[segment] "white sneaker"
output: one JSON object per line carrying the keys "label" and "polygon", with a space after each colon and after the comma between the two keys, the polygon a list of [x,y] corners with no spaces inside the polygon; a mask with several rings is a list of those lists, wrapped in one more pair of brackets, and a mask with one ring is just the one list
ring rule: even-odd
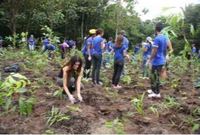
{"label": "white sneaker", "polygon": [[161,98],[160,92],[159,94],[152,93],[147,96],[150,98]]}
{"label": "white sneaker", "polygon": [[148,90],[147,91],[148,94],[150,94],[154,92],[150,89]]}

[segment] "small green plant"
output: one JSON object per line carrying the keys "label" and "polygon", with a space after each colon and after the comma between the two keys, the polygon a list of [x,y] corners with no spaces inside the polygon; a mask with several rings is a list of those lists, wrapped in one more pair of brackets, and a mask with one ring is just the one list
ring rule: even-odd
{"label": "small green plant", "polygon": [[192,127],[192,132],[194,132],[200,128],[200,124],[196,121],[200,119],[195,120],[195,119],[191,117],[187,117],[184,121],[186,121],[184,122],[188,124],[187,125]]}
{"label": "small green plant", "polygon": [[173,97],[168,96],[166,97],[165,98],[164,104],[169,108],[177,108],[181,105],[176,101],[177,100]]}
{"label": "small green plant", "polygon": [[200,116],[200,107],[198,107],[192,111],[192,115],[196,116]]}
{"label": "small green plant", "polygon": [[56,108],[53,106],[50,113],[49,114],[47,122],[48,125],[51,126],[56,123],[59,122],[66,120],[69,120],[71,118],[69,116],[64,114],[57,108]]}
{"label": "small green plant", "polygon": [[137,98],[133,98],[133,100],[131,100],[131,103],[136,110],[139,114],[144,115],[143,105],[143,101],[144,99],[145,93],[144,93]]}
{"label": "small green plant", "polygon": [[125,134],[124,130],[124,126],[122,122],[119,118],[117,118],[112,121],[107,121],[105,124],[106,127],[108,128],[112,128],[115,133],[118,134]]}
{"label": "small green plant", "polygon": [[122,82],[125,84],[129,85],[131,82],[131,77],[128,75],[124,75],[126,76],[122,77]]}
{"label": "small green plant", "polygon": [[172,80],[171,83],[171,88],[176,89],[179,87],[180,83],[180,78],[176,78]]}
{"label": "small green plant", "polygon": [[63,90],[61,89],[57,90],[53,93],[54,98],[55,97],[59,97],[57,98],[61,99],[63,98]]}
{"label": "small green plant", "polygon": [[79,106],[75,105],[71,105],[66,107],[68,108],[70,112],[81,112],[81,110]]}
{"label": "small green plant", "polygon": [[159,114],[158,107],[154,105],[153,105],[149,107],[149,110],[153,112],[155,114],[156,114],[157,117],[159,117]]}
{"label": "small green plant", "polygon": [[28,99],[24,98],[25,97],[20,97],[19,102],[19,109],[20,115],[25,115],[26,116],[31,114],[32,113],[32,109],[35,103],[36,103],[36,99],[32,97]]}

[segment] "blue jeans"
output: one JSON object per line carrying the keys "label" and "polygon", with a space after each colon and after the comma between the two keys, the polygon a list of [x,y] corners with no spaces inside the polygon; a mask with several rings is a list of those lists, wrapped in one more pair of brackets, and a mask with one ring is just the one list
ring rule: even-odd
{"label": "blue jeans", "polygon": [[102,60],[102,56],[103,55],[99,54],[100,55],[96,54],[92,56],[92,63],[93,67],[92,72],[92,82],[95,84],[99,84],[99,79],[101,64]]}

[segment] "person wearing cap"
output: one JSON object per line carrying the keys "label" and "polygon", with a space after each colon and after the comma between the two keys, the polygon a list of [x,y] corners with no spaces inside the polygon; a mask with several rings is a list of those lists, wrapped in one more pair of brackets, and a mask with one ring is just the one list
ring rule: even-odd
{"label": "person wearing cap", "polygon": [[166,36],[161,33],[161,31],[163,28],[163,27],[162,23],[158,23],[155,28],[156,36],[153,43],[152,48],[152,52],[149,60],[148,60],[146,65],[149,65],[151,69],[151,77],[150,75],[151,83],[151,90],[146,91],[149,93],[148,97],[153,98],[161,98],[160,89],[160,76],[164,67],[164,66],[166,63],[166,56],[167,48],[169,44],[169,40]]}
{"label": "person wearing cap", "polygon": [[82,52],[84,56],[85,61],[84,74],[84,78],[88,78],[87,79],[90,77],[90,73],[92,61],[92,56],[91,56],[93,51],[92,47],[94,46],[92,46],[93,38],[94,38],[96,34],[96,30],[94,29],[90,29],[89,31],[89,35],[90,36],[86,37],[82,51]]}
{"label": "person wearing cap", "polygon": [[143,79],[147,79],[149,76],[149,75],[146,64],[151,55],[152,47],[152,38],[151,37],[147,37],[146,39],[146,43],[144,44],[143,53],[143,60],[142,64],[143,74]]}
{"label": "person wearing cap", "polygon": [[[91,48],[93,49],[92,56],[92,63],[93,67],[92,72],[92,79],[93,85],[102,85],[102,82],[100,82],[100,71],[102,59],[102,53],[105,46],[104,40],[105,39],[101,37],[104,35],[104,31],[103,30],[99,28],[98,30],[97,28],[96,35],[98,36],[94,37],[92,44],[93,47]],[[90,55],[89,58],[91,57]],[[90,48],[89,50],[91,50]]]}

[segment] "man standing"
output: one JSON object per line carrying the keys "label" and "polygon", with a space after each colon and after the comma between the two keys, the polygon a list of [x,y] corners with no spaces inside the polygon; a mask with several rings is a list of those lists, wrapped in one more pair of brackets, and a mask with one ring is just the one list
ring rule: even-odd
{"label": "man standing", "polygon": [[166,63],[166,56],[167,48],[169,44],[170,40],[165,36],[161,33],[161,31],[163,28],[163,27],[162,23],[158,23],[155,28],[156,36],[154,40],[154,42],[152,46],[152,52],[150,58],[147,63],[148,66],[151,62],[152,67],[151,68],[151,90],[148,90],[149,95],[148,96],[148,97],[153,98],[159,98],[161,97],[160,92],[159,85],[160,87],[160,76],[162,72],[162,71],[165,67],[164,66]]}

